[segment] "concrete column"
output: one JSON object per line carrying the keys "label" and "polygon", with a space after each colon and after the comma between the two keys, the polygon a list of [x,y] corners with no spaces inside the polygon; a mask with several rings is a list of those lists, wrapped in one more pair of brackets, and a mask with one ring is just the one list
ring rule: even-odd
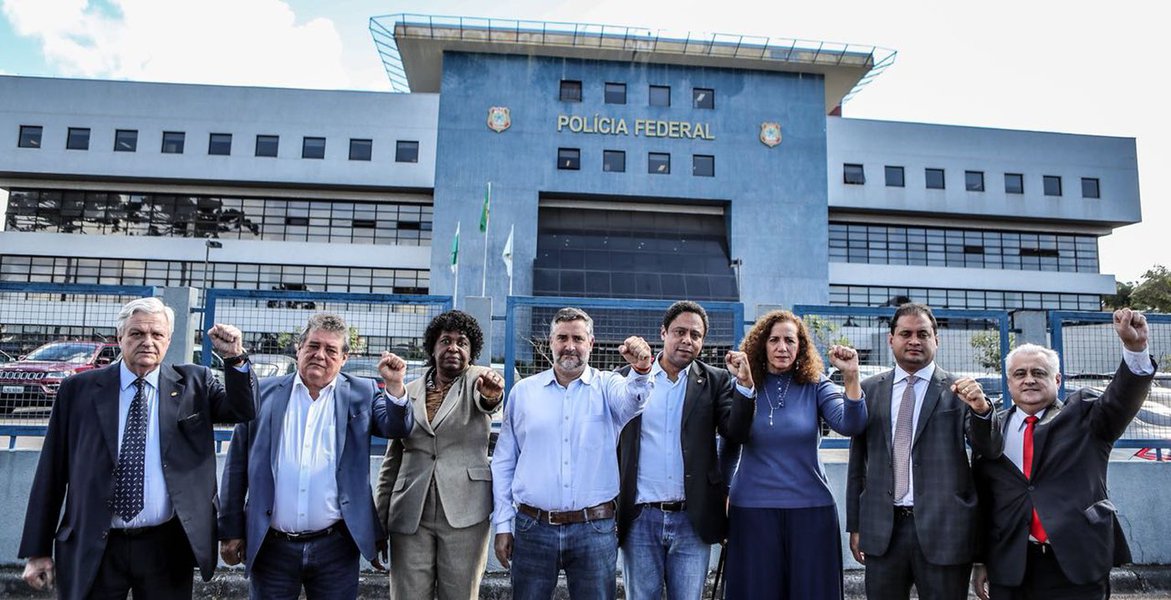
{"label": "concrete column", "polygon": [[[482,331],[484,338],[484,347],[475,363],[484,366],[490,366],[491,358],[494,354],[492,345],[494,339],[492,325],[492,296],[468,296],[464,298],[465,303],[462,310],[476,319]],[[503,347],[498,354],[503,355]]]}
{"label": "concrete column", "polygon": [[185,364],[193,362],[193,353],[195,349],[194,334],[202,325],[202,312],[194,313],[193,309],[197,306],[197,293],[194,287],[171,287],[162,289],[162,302],[175,311],[174,333],[167,354],[164,358],[164,364]]}
{"label": "concrete column", "polygon": [[1048,333],[1048,316],[1046,311],[1036,310],[1017,310],[1012,313],[1012,329],[1015,333],[1015,338],[1016,345],[1028,343],[1049,347],[1050,343]]}

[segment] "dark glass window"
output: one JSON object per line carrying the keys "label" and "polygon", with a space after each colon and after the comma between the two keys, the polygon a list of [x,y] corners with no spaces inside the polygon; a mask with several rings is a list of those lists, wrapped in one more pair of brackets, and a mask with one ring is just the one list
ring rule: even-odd
{"label": "dark glass window", "polygon": [[693,176],[714,177],[714,156],[710,155],[693,155]]}
{"label": "dark glass window", "polygon": [[943,169],[927,168],[925,171],[926,189],[945,189],[945,173]]}
{"label": "dark glass window", "polygon": [[606,83],[604,90],[604,102],[607,104],[626,104],[626,84],[622,83]]}
{"label": "dark glass window", "polygon": [[700,109],[714,109],[714,90],[709,88],[693,88],[693,108]]}
{"label": "dark glass window", "polygon": [[211,133],[209,139],[208,155],[221,155],[225,156],[230,155],[231,151],[232,138],[232,134],[228,133]]}
{"label": "dark glass window", "polygon": [[19,133],[18,147],[25,148],[40,148],[43,129],[41,126],[25,126],[21,125]]}
{"label": "dark glass window", "polygon": [[1023,176],[1022,174],[1014,173],[1005,173],[1005,194],[1024,194]]}
{"label": "dark glass window", "polygon": [[184,151],[185,137],[185,132],[163,132],[162,139],[162,145],[161,152],[165,153],[182,154]]}
{"label": "dark glass window", "polygon": [[279,136],[275,135],[256,135],[256,141],[255,156],[260,157],[275,157],[278,155],[279,143]]}
{"label": "dark glass window", "polygon": [[980,171],[965,171],[965,187],[966,191],[972,191],[981,192],[985,191],[984,182],[984,173]]}
{"label": "dark glass window", "polygon": [[649,88],[649,105],[654,106],[661,106],[666,107],[670,106],[670,94],[671,88],[668,86],[650,85]]}
{"label": "dark glass window", "polygon": [[71,128],[68,128],[66,148],[72,150],[88,150],[89,146],[90,132],[89,128]]}
{"label": "dark glass window", "polygon": [[136,152],[138,132],[137,130],[124,130],[120,129],[115,131],[114,151],[119,152]]}
{"label": "dark glass window", "polygon": [[648,153],[648,173],[653,174],[670,174],[670,153],[653,153]]}
{"label": "dark glass window", "polygon": [[561,170],[580,170],[580,149],[572,148],[558,148],[557,168]]}
{"label": "dark glass window", "polygon": [[372,158],[372,139],[350,139],[349,160],[356,161],[370,161]]}
{"label": "dark glass window", "polygon": [[625,172],[625,152],[616,150],[605,150],[603,153],[603,172]]}
{"label": "dark glass window", "polygon": [[303,137],[302,159],[323,159],[325,155],[326,138],[320,137],[309,137]]}
{"label": "dark glass window", "polygon": [[860,164],[843,164],[843,179],[845,184],[860,185],[865,184],[864,166]]}
{"label": "dark glass window", "polygon": [[580,80],[561,80],[560,85],[560,92],[559,96],[561,101],[566,102],[582,102],[582,84]]}
{"label": "dark glass window", "polygon": [[905,187],[905,177],[904,168],[901,166],[885,166],[885,185],[888,187]]}
{"label": "dark glass window", "polygon": [[419,145],[419,141],[403,141],[401,140],[396,142],[396,155],[395,162],[418,163]]}
{"label": "dark glass window", "polygon": [[1091,198],[1095,199],[1100,198],[1100,186],[1098,178],[1081,178],[1082,192],[1083,198]]}
{"label": "dark glass window", "polygon": [[1060,176],[1051,176],[1047,175],[1043,177],[1043,185],[1044,195],[1049,196],[1062,196],[1062,185]]}

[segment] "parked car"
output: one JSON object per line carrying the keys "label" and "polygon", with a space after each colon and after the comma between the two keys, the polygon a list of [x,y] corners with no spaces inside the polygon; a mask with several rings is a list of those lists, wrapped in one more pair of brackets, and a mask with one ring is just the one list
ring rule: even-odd
{"label": "parked car", "polygon": [[95,341],[65,341],[48,343],[37,348],[21,359],[3,364],[0,368],[0,412],[7,413],[18,407],[49,406],[55,399],[61,381],[74,374],[111,364],[120,357],[121,349],[117,344]]}
{"label": "parked car", "polygon": [[257,377],[264,377],[286,375],[296,371],[296,359],[290,356],[279,354],[249,354],[249,362],[254,370]]}
{"label": "parked car", "polygon": [[0,350],[0,364],[16,361],[16,358],[6,352]]}

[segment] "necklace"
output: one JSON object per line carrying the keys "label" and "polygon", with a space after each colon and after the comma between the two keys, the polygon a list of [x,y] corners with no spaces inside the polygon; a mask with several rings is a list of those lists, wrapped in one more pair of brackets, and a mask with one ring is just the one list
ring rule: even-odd
{"label": "necklace", "polygon": [[[792,380],[792,374],[787,377],[783,376],[778,377],[777,386],[778,398],[775,404],[770,396],[767,385],[762,387],[767,404],[768,403],[770,410],[768,418],[770,428],[774,423],[774,413],[777,408],[783,408],[785,405],[785,400],[789,386]],[[781,387],[781,380],[784,379],[784,388]]]}

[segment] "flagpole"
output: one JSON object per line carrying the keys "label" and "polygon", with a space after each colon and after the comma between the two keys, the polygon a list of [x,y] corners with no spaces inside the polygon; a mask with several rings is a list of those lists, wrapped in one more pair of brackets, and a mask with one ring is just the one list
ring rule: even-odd
{"label": "flagpole", "polygon": [[459,254],[459,242],[461,223],[457,220],[457,226],[453,240],[451,262],[451,267],[453,274],[452,307],[457,309],[458,305],[458,291],[459,269],[458,252]]}
{"label": "flagpole", "polygon": [[514,223],[510,228],[510,232],[502,252],[502,258],[506,267],[506,271],[509,281],[509,296],[513,295],[513,266],[512,262],[513,246],[513,241],[515,226]]}
{"label": "flagpole", "polygon": [[481,297],[486,296],[486,276],[488,268],[487,260],[489,235],[488,230],[490,226],[490,208],[492,184],[490,180],[487,184],[486,198],[484,205],[484,213],[483,217],[484,223],[484,229],[482,273],[482,282]]}

